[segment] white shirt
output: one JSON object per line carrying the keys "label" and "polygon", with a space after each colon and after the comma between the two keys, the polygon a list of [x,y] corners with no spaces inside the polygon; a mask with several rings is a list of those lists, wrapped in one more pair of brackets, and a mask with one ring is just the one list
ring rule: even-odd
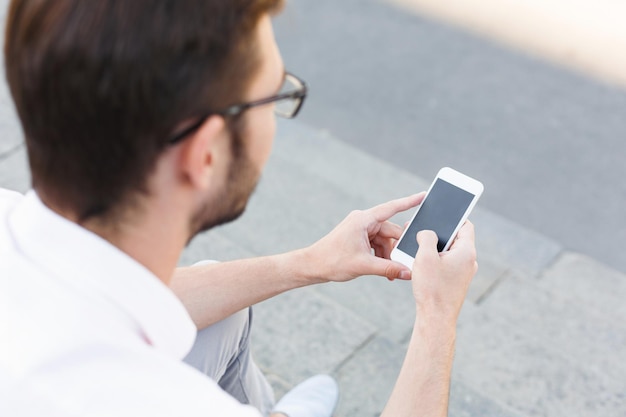
{"label": "white shirt", "polygon": [[49,210],[31,190],[26,196],[0,189],[0,416],[204,416],[259,417],[257,409],[242,405],[219,388],[215,382],[181,361],[191,348],[196,334],[196,329],[182,303],[161,281],[143,266],[103,239]]}

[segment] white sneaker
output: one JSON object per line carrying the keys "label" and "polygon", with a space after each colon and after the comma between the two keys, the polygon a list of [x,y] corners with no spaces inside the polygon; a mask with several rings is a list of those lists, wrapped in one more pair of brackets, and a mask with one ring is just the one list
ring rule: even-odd
{"label": "white sneaker", "polygon": [[338,398],[338,386],[335,380],[331,377],[327,375],[317,375],[306,380],[295,387],[284,396],[275,406],[272,413],[281,413],[291,417],[331,417],[337,404]]}

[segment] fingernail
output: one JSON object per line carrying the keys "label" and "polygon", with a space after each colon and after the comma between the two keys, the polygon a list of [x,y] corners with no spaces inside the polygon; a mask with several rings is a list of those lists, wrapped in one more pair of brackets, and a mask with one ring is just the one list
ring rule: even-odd
{"label": "fingernail", "polygon": [[400,279],[402,279],[407,280],[411,278],[411,272],[406,270],[402,270],[400,274]]}

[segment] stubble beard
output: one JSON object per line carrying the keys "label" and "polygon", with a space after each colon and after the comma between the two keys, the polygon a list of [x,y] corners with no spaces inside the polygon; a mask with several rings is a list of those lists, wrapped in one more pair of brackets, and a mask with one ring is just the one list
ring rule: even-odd
{"label": "stubble beard", "polygon": [[229,168],[226,182],[222,190],[214,195],[218,196],[206,201],[191,219],[191,232],[189,241],[199,234],[212,228],[235,220],[241,216],[244,212],[250,197],[253,193],[260,177],[260,173],[248,156],[248,151],[243,140],[241,125],[231,129],[231,140],[233,144],[231,148],[232,163]]}

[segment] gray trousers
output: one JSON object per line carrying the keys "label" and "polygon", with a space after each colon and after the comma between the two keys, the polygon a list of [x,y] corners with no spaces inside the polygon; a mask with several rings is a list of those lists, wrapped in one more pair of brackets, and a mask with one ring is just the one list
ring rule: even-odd
{"label": "gray trousers", "polygon": [[217,382],[220,387],[242,403],[252,405],[259,409],[264,416],[268,416],[275,402],[273,391],[265,377],[252,359],[249,344],[253,313],[251,308],[247,308],[205,329],[199,331],[194,346],[184,361]]}

